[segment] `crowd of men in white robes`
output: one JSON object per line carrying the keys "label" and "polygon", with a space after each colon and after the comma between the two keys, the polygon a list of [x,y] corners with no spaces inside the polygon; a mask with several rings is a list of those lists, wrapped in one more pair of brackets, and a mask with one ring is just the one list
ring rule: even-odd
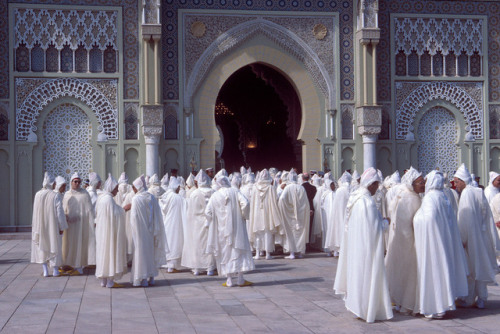
{"label": "crowd of men in white robes", "polygon": [[329,256],[339,257],[334,287],[336,293],[343,294],[347,308],[359,317],[369,322],[393,318],[393,307],[404,314],[422,314],[429,318],[442,318],[445,312],[459,306],[484,307],[487,300],[487,285],[494,283],[498,268],[496,258],[500,253],[500,175],[491,171],[490,183],[483,193],[463,164],[454,175],[456,190],[451,188],[447,176],[435,170],[424,176],[412,167],[400,178],[398,171],[384,179],[381,172],[370,167],[363,174],[344,172],[337,181],[330,173],[297,173],[295,169],[283,172],[272,168],[254,173],[244,168],[229,175],[223,168],[216,175],[213,169],[201,170],[195,175],[191,173],[187,179],[174,175],[139,177],[130,184],[124,172],[117,181],[110,174],[104,184],[96,173],[90,173],[87,190],[80,186],[82,181],[77,173],[70,178],[70,190],[66,191],[66,181],[61,177],[53,179],[46,173],[42,189],[36,194],[33,209],[33,235],[32,262],[43,264],[43,276],[49,276],[49,264],[54,276],[83,274],[83,267],[96,265],[96,277],[107,287],[121,287],[117,282],[128,270],[127,264],[131,265],[131,281],[134,286],[151,286],[161,267],[171,274],[188,267],[194,275],[219,275],[226,278],[225,286],[244,286],[252,284],[244,279],[243,274],[255,268],[254,259],[271,259],[277,245],[281,246],[289,259],[302,258],[308,244],[320,248]]}

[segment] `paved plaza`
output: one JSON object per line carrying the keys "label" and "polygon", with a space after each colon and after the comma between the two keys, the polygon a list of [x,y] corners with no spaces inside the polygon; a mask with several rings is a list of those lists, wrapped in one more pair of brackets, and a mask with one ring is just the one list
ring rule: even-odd
{"label": "paved plaza", "polygon": [[345,309],[342,299],[334,294],[332,289],[337,259],[327,257],[321,253],[308,253],[304,259],[287,260],[281,255],[272,260],[256,260],[256,270],[245,277],[256,284],[250,287],[240,287],[226,288],[222,286],[224,279],[216,277],[194,276],[188,271],[172,274],[162,270],[154,287],[144,288],[131,287],[128,274],[119,281],[125,284],[125,288],[117,289],[102,288],[92,274],[68,277],[41,277],[41,265],[30,264],[30,233],[13,235],[0,235],[0,333],[219,333],[358,333],[362,332],[407,333],[500,333],[500,290],[499,286],[489,287],[489,301],[486,309],[460,309],[449,313],[444,320],[428,320],[422,317],[405,316],[396,313],[392,320],[370,324],[358,319]]}

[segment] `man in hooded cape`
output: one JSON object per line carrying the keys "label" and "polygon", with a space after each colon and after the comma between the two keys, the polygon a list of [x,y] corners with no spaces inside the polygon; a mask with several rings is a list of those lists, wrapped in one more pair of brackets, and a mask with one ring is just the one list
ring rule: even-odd
{"label": "man in hooded cape", "polygon": [[179,194],[180,186],[179,178],[171,175],[169,182],[168,191],[160,197],[159,203],[162,211],[165,232],[167,243],[169,247],[169,251],[166,255],[166,266],[168,273],[175,273],[181,266],[181,261],[184,239],[183,230],[186,223],[186,217],[187,203],[185,198]]}
{"label": "man in hooded cape", "polygon": [[[228,278],[223,285],[229,287],[237,285],[244,286],[253,284],[244,279],[243,273],[254,270],[255,266],[244,220],[248,217],[249,210],[248,201],[237,189],[232,188],[229,179],[225,176],[220,176],[216,178],[219,189],[209,199],[205,212],[207,220],[206,224],[209,229],[207,247],[207,253],[211,253],[215,256],[219,276],[224,276]],[[233,275],[237,275],[237,282],[233,281]]]}
{"label": "man in hooded cape", "polygon": [[493,171],[490,171],[489,176],[490,178],[488,186],[484,189],[484,194],[489,203],[490,203],[493,198],[496,194],[500,193],[500,174],[497,173]]}
{"label": "man in hooded cape", "polygon": [[306,244],[309,239],[310,220],[311,216],[309,202],[305,188],[301,185],[297,184],[297,175],[295,171],[291,170],[288,175],[288,179],[279,200],[278,204],[283,221],[283,226],[285,230],[286,236],[284,247],[291,255],[287,257],[294,260],[296,256],[301,258],[306,250]]}
{"label": "man in hooded cape", "polygon": [[[46,171],[44,178],[43,188],[36,193],[33,206],[32,235],[32,241],[31,262],[42,264],[43,270],[43,274],[45,277],[49,276],[48,265],[49,263],[53,270],[53,276],[59,276],[59,266],[62,265],[62,244],[61,233],[68,228],[62,204],[62,196],[59,192],[61,189],[64,193],[66,181],[60,176],[54,181]],[[55,190],[52,189],[55,182]]]}
{"label": "man in hooded cape", "polygon": [[391,204],[388,209],[391,213],[391,224],[389,228],[389,235],[387,253],[385,260],[389,289],[392,302],[401,313],[410,314],[414,309],[416,300],[417,278],[417,258],[415,248],[415,241],[413,225],[413,219],[415,214],[420,207],[421,203],[420,194],[425,191],[425,182],[422,174],[412,167],[403,176],[401,184],[391,186],[392,194]]}
{"label": "man in hooded cape", "polygon": [[108,178],[105,183],[101,194],[98,198],[96,204],[96,270],[95,275],[101,282],[102,287],[114,288],[123,287],[115,281],[119,280],[127,270],[127,242],[125,230],[125,211],[120,205],[116,204],[113,198],[118,192],[118,182],[109,174]]}
{"label": "man in hooded cape", "polygon": [[183,231],[184,239],[181,262],[181,265],[191,269],[194,275],[199,275],[202,271],[206,271],[208,276],[213,276],[216,267],[214,255],[206,253],[208,234],[208,230],[205,225],[206,221],[205,210],[209,200],[214,191],[211,187],[211,180],[204,171],[200,169],[196,176],[194,181],[196,189],[193,191],[188,199],[185,226]]}
{"label": "man in hooded cape", "polygon": [[256,250],[256,254],[255,259],[259,259],[261,255],[261,251],[266,251],[266,259],[272,259],[271,253],[275,251],[275,242],[274,235],[279,232],[279,227],[282,221],[279,210],[276,189],[272,184],[273,181],[267,169],[263,169],[258,175],[257,181],[254,185],[252,195],[250,202],[250,216],[248,228],[250,232],[250,241]]}
{"label": "man in hooded cape", "polygon": [[130,220],[134,249],[131,272],[131,281],[134,286],[141,286],[146,287],[150,285],[154,285],[154,277],[158,275],[158,268],[162,265],[166,263],[166,253],[168,249],[165,238],[165,234],[161,210],[156,197],[147,191],[145,178],[142,176],[133,181],[133,190],[136,195],[132,198]]}
{"label": "man in hooded cape", "polygon": [[367,322],[391,319],[393,315],[384,263],[384,232],[388,225],[388,221],[382,218],[372,197],[378,189],[380,180],[376,169],[370,167],[362,174],[359,188],[350,197],[346,209],[347,233],[343,241],[335,279],[334,288],[336,294],[343,294],[346,308]]}
{"label": "man in hooded cape", "polygon": [[464,251],[462,246],[454,212],[449,200],[443,191],[444,183],[444,175],[438,171],[431,171],[426,177],[425,194],[420,207],[416,213],[413,220],[417,261],[417,289],[415,306],[413,312],[422,314],[428,318],[442,318],[447,310],[455,310],[455,300],[459,297],[467,294],[467,279],[468,271]]}
{"label": "man in hooded cape", "polygon": [[458,206],[458,224],[462,241],[467,257],[467,261],[470,274],[468,278],[468,293],[467,297],[460,300],[458,305],[465,306],[470,306],[475,304],[478,308],[484,308],[488,297],[487,284],[495,282],[495,276],[498,272],[498,266],[496,262],[496,248],[499,243],[491,211],[487,200],[481,188],[471,186],[472,178],[467,168],[462,164],[454,175],[454,180],[457,190],[460,194]]}
{"label": "man in hooded cape", "polygon": [[329,230],[328,230],[325,244],[325,248],[329,249],[333,254],[334,256],[338,256],[340,251],[342,241],[344,237],[345,229],[345,211],[351,191],[352,175],[348,172],[346,170],[338,180],[339,188],[336,190],[331,209],[330,208],[331,216],[329,223]]}
{"label": "man in hooded cape", "polygon": [[95,217],[93,207],[89,193],[84,189],[80,187],[82,178],[75,172],[70,179],[71,189],[65,193],[63,200],[63,205],[69,228],[64,231],[62,244],[63,252],[63,264],[75,268],[69,275],[76,275],[83,274],[83,267],[90,265],[95,265],[96,261],[95,229],[94,219]]}

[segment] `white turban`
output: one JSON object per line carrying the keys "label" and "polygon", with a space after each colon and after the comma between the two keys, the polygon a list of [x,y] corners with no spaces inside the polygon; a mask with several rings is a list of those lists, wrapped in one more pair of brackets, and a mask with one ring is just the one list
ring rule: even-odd
{"label": "white turban", "polygon": [[360,185],[365,188],[368,188],[372,183],[376,182],[380,182],[382,181],[380,178],[376,169],[372,167],[369,167],[369,168],[365,170],[361,177]]}
{"label": "white turban", "polygon": [[235,187],[236,188],[240,188],[241,184],[241,179],[237,176],[239,175],[236,175],[232,178],[231,182],[231,186]]}
{"label": "white turban", "polygon": [[54,179],[49,172],[45,172],[42,187],[43,185],[43,188],[51,189],[54,182]]}
{"label": "white turban", "polygon": [[462,162],[462,164],[456,172],[454,176],[465,182],[466,185],[470,184],[472,180],[471,175],[466,166]]}
{"label": "white turban", "polygon": [[413,182],[419,177],[423,174],[411,166],[410,169],[405,173],[401,179],[401,183],[406,184],[404,185],[412,186]]}
{"label": "white turban", "polygon": [[125,172],[122,172],[118,181],[121,185],[123,183],[128,184],[128,180],[129,181],[127,176]]}
{"label": "white turban", "polygon": [[321,186],[321,177],[318,176],[318,174],[314,174],[311,179],[313,184],[313,185],[317,186]]}
{"label": "white turban", "polygon": [[105,191],[111,193],[115,188],[118,184],[118,182],[109,172],[107,180],[105,182],[103,189]]}
{"label": "white turban", "polygon": [[214,177],[214,178],[218,179],[217,178],[221,176],[226,176],[227,178],[228,174],[227,172],[224,168],[218,171]]}
{"label": "white turban", "polygon": [[66,184],[66,180],[65,178],[61,176],[57,176],[55,179],[56,185],[55,190],[59,191],[62,186],[62,185]]}
{"label": "white turban", "polygon": [[257,183],[271,183],[273,179],[272,178],[270,172],[266,169],[264,169],[258,173],[258,176],[256,180]]}
{"label": "white turban", "polygon": [[391,187],[398,184],[402,183],[402,180],[400,176],[399,171],[395,171],[389,178],[387,181],[387,185],[390,187]]}
{"label": "white turban", "polygon": [[146,183],[144,175],[142,175],[133,181],[133,185],[136,189],[139,192],[146,189]]}
{"label": "white turban", "polygon": [[287,178],[288,182],[293,183],[297,183],[298,179],[298,176],[296,172],[292,169],[288,174]]}
{"label": "white turban", "polygon": [[149,184],[151,185],[160,186],[161,184],[159,179],[156,173],[152,175],[149,180]]}
{"label": "white turban", "polygon": [[356,180],[357,181],[360,177],[359,173],[355,170],[352,174],[352,179]]}
{"label": "white turban", "polygon": [[489,185],[492,185],[493,181],[499,176],[500,176],[500,174],[497,173],[493,171],[490,171],[489,176]]}
{"label": "white turban", "polygon": [[243,175],[247,174],[247,169],[243,166],[241,166],[240,169],[240,174]]}
{"label": "white turban", "polygon": [[101,181],[101,179],[97,173],[93,172],[92,171],[89,175],[89,185],[95,188],[100,181]]}
{"label": "white turban", "polygon": [[283,171],[281,175],[281,178],[280,178],[282,182],[286,182],[288,180],[289,172],[287,171]]}
{"label": "white turban", "polygon": [[81,178],[78,173],[79,172],[75,172],[71,177],[70,181],[72,182],[74,179],[80,179],[81,181]]}
{"label": "white turban", "polygon": [[194,182],[194,175],[191,173],[190,173],[186,181],[186,185],[190,188],[191,188],[195,185]]}
{"label": "white turban", "polygon": [[231,187],[231,184],[227,176],[225,176],[221,175],[223,176],[218,177],[216,181],[220,188],[227,188]]}
{"label": "white turban", "polygon": [[169,182],[168,189],[172,189],[175,190],[180,187],[181,184],[180,181],[177,177],[173,176],[171,176],[169,180]]}
{"label": "white turban", "polygon": [[204,171],[200,169],[195,178],[195,182],[196,181],[199,188],[202,187],[209,187],[211,182],[210,178]]}

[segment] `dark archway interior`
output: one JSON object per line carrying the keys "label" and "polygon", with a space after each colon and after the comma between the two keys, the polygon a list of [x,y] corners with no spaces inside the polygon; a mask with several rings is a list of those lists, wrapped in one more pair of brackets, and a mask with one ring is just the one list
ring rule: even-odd
{"label": "dark archway interior", "polygon": [[250,167],[254,170],[273,167],[283,170],[293,167],[301,168],[301,145],[296,139],[300,130],[301,118],[300,102],[294,88],[290,83],[280,72],[263,64],[255,63],[241,68],[228,78],[221,89],[216,102],[215,114],[216,124],[220,128],[223,139],[223,148],[220,157],[227,172],[238,171],[241,166]]}

